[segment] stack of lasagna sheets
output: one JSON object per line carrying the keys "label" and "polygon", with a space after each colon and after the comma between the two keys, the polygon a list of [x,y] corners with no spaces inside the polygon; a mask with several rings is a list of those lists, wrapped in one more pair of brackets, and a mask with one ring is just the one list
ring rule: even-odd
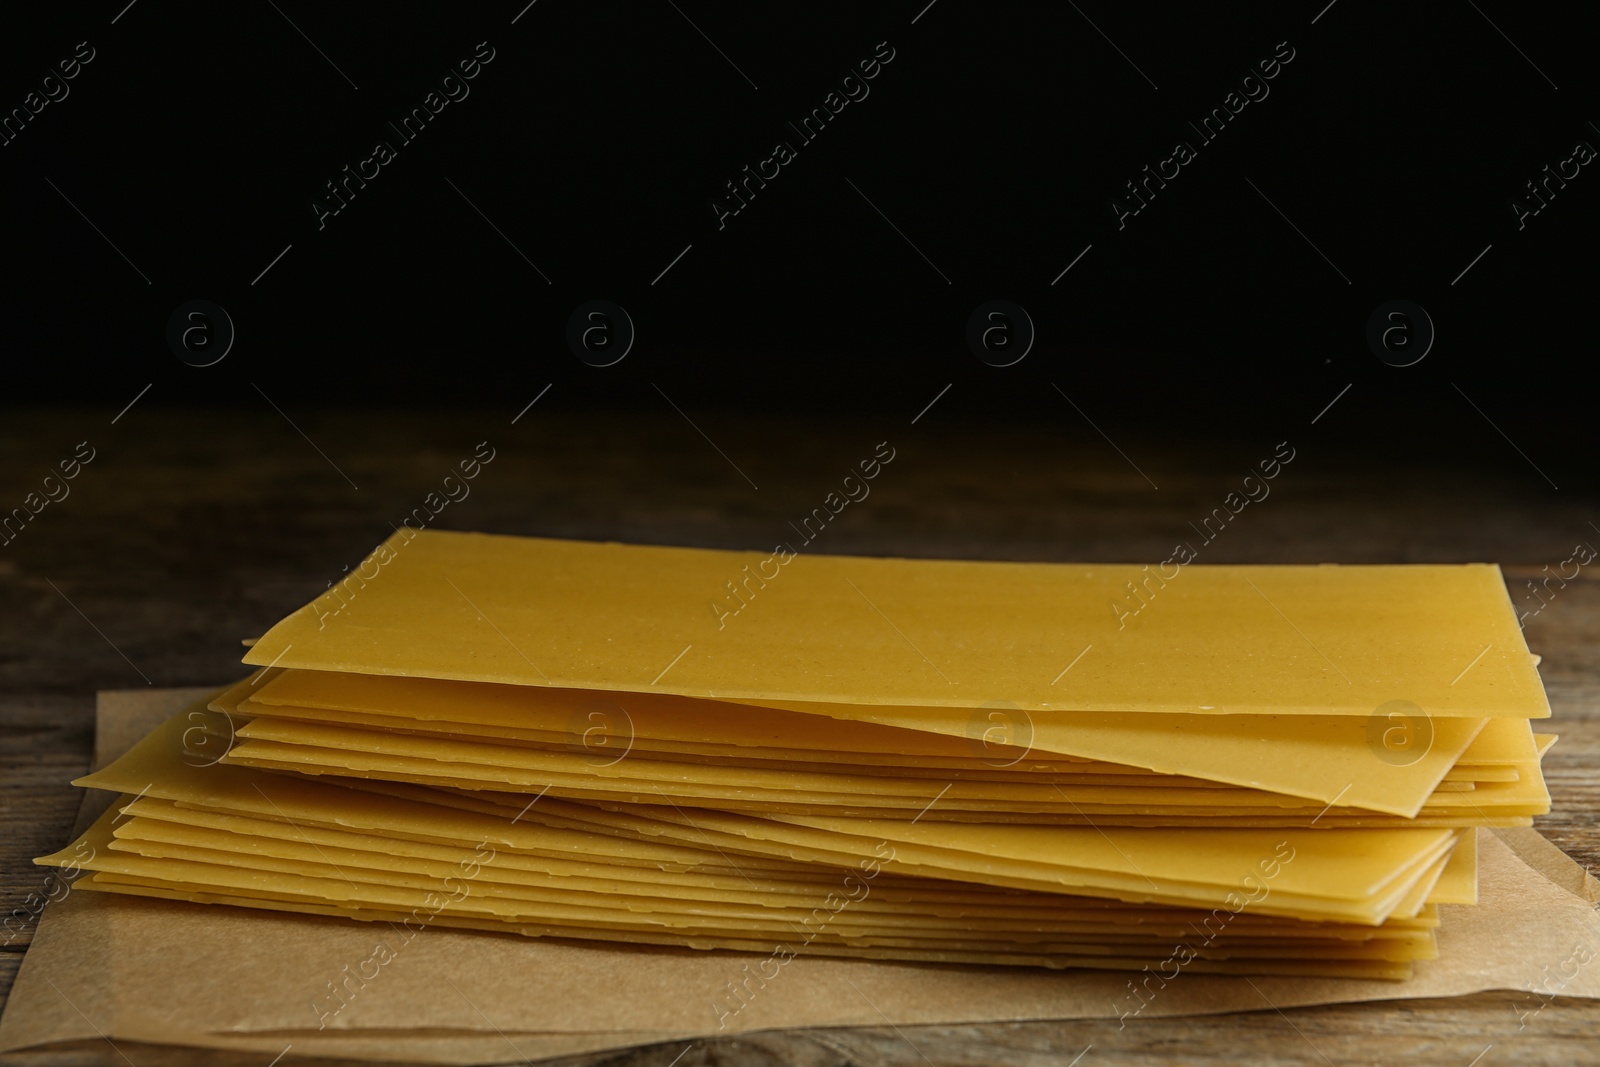
{"label": "stack of lasagna sheets", "polygon": [[245,660],[260,669],[77,784],[124,794],[79,843],[39,862],[89,870],[82,888],[190,901],[527,935],[782,954],[1132,970],[1163,965],[1214,973],[1402,978],[1436,951],[1439,904],[1476,902],[1475,827],[1525,826],[1549,808],[1539,760],[1554,738],[1530,729],[1549,707],[1496,566],[1145,567],[774,555],[402,530],[350,576],[255,640]]}

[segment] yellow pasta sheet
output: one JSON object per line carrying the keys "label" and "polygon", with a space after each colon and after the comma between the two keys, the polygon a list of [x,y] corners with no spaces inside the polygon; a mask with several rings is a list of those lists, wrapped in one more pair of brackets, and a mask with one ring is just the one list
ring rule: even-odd
{"label": "yellow pasta sheet", "polygon": [[[776,709],[647,693],[628,694],[282,670],[235,687],[217,706],[250,714],[274,715],[293,708],[295,718],[317,717],[315,709],[465,723],[525,733],[552,743],[586,741],[590,760],[660,750],[647,742],[659,738],[703,753],[711,745],[759,752],[796,763],[822,748],[878,755],[878,759],[930,767],[1028,771],[1039,757],[1069,756],[1257,789],[1407,816],[1412,816],[1485,727],[1485,719],[1445,718],[1415,722],[1414,753],[1385,750],[1386,718],[1376,730],[1370,720],[1324,716],[1075,713],[1067,717],[1027,713],[1017,709],[910,708],[808,704]],[[1479,750],[1492,755],[1506,745],[1492,740]],[[827,729],[819,729],[815,715],[828,715]],[[1527,724],[1505,719],[1513,732]]]}
{"label": "yellow pasta sheet", "polygon": [[[334,750],[366,757],[397,757],[390,763],[397,768],[428,762],[457,767],[465,765],[525,772],[532,782],[559,781],[598,787],[613,779],[636,789],[642,783],[670,783],[683,786],[680,795],[709,797],[746,791],[777,791],[792,795],[846,794],[858,797],[900,797],[920,805],[939,792],[939,784],[921,777],[738,766],[709,765],[701,762],[632,756],[615,762],[598,761],[591,753],[534,749],[478,741],[462,741],[262,717],[240,727],[237,735],[251,742],[262,741],[323,751]],[[1175,789],[1142,778],[1130,784],[1102,784],[1035,780],[1019,774],[1010,780],[946,778],[942,804],[958,808],[964,800],[1007,800],[1051,806],[1093,804],[1294,807],[1307,807],[1304,800],[1257,790],[1213,786]],[[282,752],[280,748],[242,743],[228,758],[246,761],[256,752]]]}
{"label": "yellow pasta sheet", "polygon": [[[821,823],[810,826],[703,811],[699,817],[735,820],[763,840],[802,835],[805,845],[820,840],[848,867],[879,842],[916,849],[920,858],[903,873],[1131,900],[1148,900],[1180,906],[1219,906],[1257,863],[1273,864],[1278,833],[1246,830],[1172,831],[1051,827],[969,826],[898,821]],[[79,781],[79,785],[152,796],[215,810],[251,813],[323,826],[380,828],[422,840],[521,842],[545,850],[587,855],[599,844],[593,834],[428,805],[224,765],[192,768],[180,759],[184,719],[177,716],[108,767]],[[1261,909],[1297,917],[1376,923],[1394,907],[1394,887],[1406,888],[1454,840],[1448,831],[1384,830],[1360,832],[1362,849],[1339,851],[1347,831],[1308,831],[1309,837],[1289,836],[1291,847],[1316,858],[1297,869],[1328,867],[1315,896],[1279,891]],[[1003,842],[1028,843],[1029,858],[987,854]],[[949,833],[946,845],[932,845],[916,836],[934,828]],[[772,851],[778,860],[814,861],[817,856],[786,855],[780,846]],[[618,836],[602,844],[609,848],[647,845]],[[1126,849],[1135,852],[1144,874],[1130,875]]]}
{"label": "yellow pasta sheet", "polygon": [[[193,892],[209,887],[220,892],[286,900],[317,898],[350,906],[428,907],[447,893],[451,912],[506,922],[539,921],[560,923],[581,937],[592,929],[632,932],[671,930],[697,935],[753,937],[800,935],[837,944],[980,953],[1023,949],[1055,955],[1064,952],[1114,955],[1118,952],[1161,951],[1171,939],[1170,932],[1127,930],[1116,936],[1078,935],[1052,929],[993,931],[972,930],[961,921],[923,928],[911,924],[879,928],[860,922],[859,906],[820,912],[825,930],[815,930],[805,922],[819,913],[807,907],[785,914],[780,908],[724,909],[702,906],[687,912],[673,910],[670,902],[638,903],[625,909],[614,908],[610,898],[579,894],[571,905],[547,897],[523,902],[483,897],[480,865],[474,862],[471,875],[430,889],[415,889],[369,882],[329,863],[321,864],[321,877],[254,868],[239,869],[198,862],[120,855],[105,832],[109,814],[85,839],[98,846],[88,867],[107,876],[97,880],[111,884],[131,881]],[[1282,938],[1230,936],[1226,928],[1206,940],[1204,955],[1213,958],[1308,958],[1401,960],[1432,957],[1432,942],[1427,936],[1349,945],[1302,938],[1291,926]]]}
{"label": "yellow pasta sheet", "polygon": [[[1013,821],[1048,821],[1033,816],[1225,818],[1262,816],[1302,824],[1357,815],[1368,825],[1408,825],[1415,820],[1379,816],[1267,793],[1220,789],[1164,789],[949,780],[941,787],[933,780],[891,777],[885,780],[694,765],[637,759],[618,762],[595,774],[577,754],[521,750],[507,763],[490,754],[473,763],[465,750],[486,747],[469,744],[443,748],[449,759],[392,753],[418,740],[398,735],[371,740],[346,734],[336,738],[325,728],[317,727],[319,739],[344,742],[340,748],[247,737],[228,753],[228,763],[317,775],[351,776],[486,790],[536,791],[586,800],[653,803],[671,800],[743,811],[804,811],[815,814],[873,814],[925,817],[932,821],[968,821],[1016,816]],[[1454,819],[1454,825],[1472,825],[1548,812],[1549,798],[1535,763],[1511,783],[1482,783],[1470,792],[1437,792],[1419,812],[1426,818]],[[249,734],[269,721],[258,720],[241,732]]]}
{"label": "yellow pasta sheet", "polygon": [[[570,722],[566,730],[539,730],[303,706],[262,704],[246,700],[230,706],[219,699],[212,709],[228,712],[235,722],[255,717],[285,718],[465,741],[483,741],[582,753],[594,764],[610,763],[635,753],[646,759],[692,759],[730,766],[747,766],[836,773],[877,774],[946,779],[975,778],[1005,781],[1028,775],[1030,780],[1167,787],[1215,787],[1218,781],[1123,764],[1050,753],[1016,746],[1001,747],[975,739],[948,738],[951,748],[965,747],[982,757],[901,755],[885,744],[883,751],[868,753],[821,749],[761,748],[722,742],[719,735],[709,731],[700,735],[719,739],[711,741],[666,740],[644,734],[632,717],[592,712],[593,718]],[[1457,761],[1443,776],[1440,782],[1515,781],[1518,773],[1512,766]],[[1244,769],[1235,771],[1242,780],[1257,781],[1249,765],[1255,753],[1241,752]],[[932,738],[944,740],[943,736],[900,731],[899,738]],[[795,715],[814,737],[817,722]],[[232,731],[220,725],[216,733],[225,741]],[[1299,786],[1295,795],[1305,795],[1317,786]],[[853,727],[864,725],[846,720],[830,720]],[[1519,720],[1499,720],[1515,726]]]}
{"label": "yellow pasta sheet", "polygon": [[1252,896],[1249,907],[1262,914],[1368,923],[1382,922],[1447,855],[1459,832],[1448,830],[1195,830],[981,825],[799,816],[759,817],[711,810],[630,806],[581,816],[638,833],[709,842],[737,851],[833,863],[893,852],[891,870],[1024,888],[1062,891],[1080,879],[1094,880],[1104,894],[1130,901],[1205,903],[1216,907]]}
{"label": "yellow pasta sheet", "polygon": [[[332,671],[618,691],[658,691],[695,697],[968,708],[1001,704],[1029,711],[1196,712],[1367,716],[1396,700],[1411,701],[1432,716],[1542,718],[1550,711],[1497,567],[1490,565],[1184,567],[1166,576],[1135,566],[880,559],[811,555],[774,562],[767,554],[406,530],[387,541],[348,579],[274,626],[247,651],[246,663]],[[731,594],[727,583],[737,583],[751,597],[733,619],[713,605]]]}
{"label": "yellow pasta sheet", "polygon": [[[474,891],[536,900],[544,890],[617,899],[657,898],[813,908],[842,892],[851,898],[849,920],[861,926],[916,924],[930,917],[959,920],[965,929],[1072,935],[1167,937],[1179,935],[1209,913],[1139,906],[1107,907],[1108,902],[1056,894],[1022,892],[970,884],[818,866],[816,879],[798,879],[746,863],[739,878],[680,871],[645,872],[623,865],[578,874],[547,870],[551,862],[498,851],[486,860],[476,848],[422,845],[369,834],[331,831],[245,817],[211,815],[214,825],[196,825],[196,812],[146,798],[124,805],[109,847],[155,858],[172,858],[372,881],[384,881],[442,891],[467,868],[475,871]],[[1416,946],[1424,931],[1409,927],[1367,927],[1251,916],[1257,921],[1231,925],[1231,938],[1279,943],[1288,937],[1303,942],[1397,939]],[[1475,877],[1474,853],[1462,847],[1450,856],[1448,868],[1456,882]],[[1437,885],[1427,895],[1429,902],[1442,899]]]}

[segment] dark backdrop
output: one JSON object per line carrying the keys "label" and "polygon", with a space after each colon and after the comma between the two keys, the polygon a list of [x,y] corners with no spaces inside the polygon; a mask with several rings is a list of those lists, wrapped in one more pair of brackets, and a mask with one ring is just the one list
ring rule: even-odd
{"label": "dark backdrop", "polygon": [[[6,206],[5,407],[122,406],[149,384],[141,405],[263,408],[485,406],[515,411],[535,396],[555,410],[682,408],[916,414],[940,395],[927,418],[1092,423],[1108,436],[1287,437],[1340,397],[1317,426],[1330,445],[1511,467],[1553,484],[1586,484],[1599,178],[1575,159],[1536,215],[1524,186],[1599,141],[1592,20],[1577,8],[1467,2],[1396,6],[1353,0],[1248,5],[974,4],[967,0],[766,5],[550,0],[479,5],[111,2],[10,13],[0,41],[0,108],[24,108],[34,90],[61,97],[10,127],[0,153],[0,187]],[[1021,363],[995,368],[973,355],[964,332],[973,309],[997,297],[1026,308],[1038,337]],[[624,360],[603,369],[579,361],[564,336],[575,307],[597,297],[626,308],[637,336]],[[1438,335],[1424,359],[1405,368],[1380,361],[1364,336],[1370,314],[1395,298],[1424,307]],[[168,345],[168,317],[193,298],[225,308],[236,335],[221,363],[190,367]],[[865,59],[894,54],[809,144],[790,129]],[[466,58],[493,55],[409,144],[391,128]],[[1292,55],[1208,144],[1191,128],[1274,55]],[[796,157],[720,225],[714,201],[786,139]],[[383,139],[396,157],[320,222],[314,204]],[[1169,157],[1180,139],[1197,152],[1137,213],[1124,185]],[[94,54],[70,81],[43,83],[82,43]]]}

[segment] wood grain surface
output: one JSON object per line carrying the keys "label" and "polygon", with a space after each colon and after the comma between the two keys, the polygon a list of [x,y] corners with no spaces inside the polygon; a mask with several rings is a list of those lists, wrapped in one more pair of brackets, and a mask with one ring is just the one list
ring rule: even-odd
{"label": "wood grain surface", "polygon": [[[9,416],[0,427],[0,512],[16,506],[84,439],[97,450],[62,500],[50,504],[0,549],[0,827],[0,911],[26,910],[44,875],[29,859],[63,845],[80,798],[68,781],[88,768],[96,689],[219,684],[240,676],[239,644],[324,589],[391,531],[482,440],[496,450],[468,497],[437,515],[438,528],[742,548],[769,548],[883,440],[897,451],[865,501],[847,508],[808,551],[1002,559],[1158,561],[1272,449],[1274,441],[1185,441],[1146,433],[1110,442],[1084,423],[1001,427],[905,416],[789,417],[730,412],[571,414],[544,401],[512,424],[537,384],[496,411],[162,411],[150,400],[112,424],[113,411],[66,410]],[[1319,446],[1316,427],[1285,428],[1298,450],[1268,498],[1247,508],[1200,554],[1200,562],[1501,562],[1515,600],[1532,610],[1525,636],[1539,655],[1561,740],[1544,762],[1555,809],[1536,826],[1579,863],[1600,870],[1600,601],[1599,562],[1533,601],[1526,585],[1570,557],[1578,542],[1600,543],[1594,499],[1554,490],[1509,450],[1505,466],[1467,471],[1410,464],[1403,445],[1358,453]],[[1528,994],[1489,993],[1460,998],[1258,1012],[1206,1018],[1060,1022],[773,1033],[586,1056],[558,1063],[655,1067],[724,1064],[845,1065],[1080,1064],[1561,1064],[1600,1062],[1600,1003],[1558,998],[1518,1030]],[[0,1057],[13,1064],[264,1064],[267,1057],[99,1041]],[[25,920],[0,954],[0,995],[9,990],[34,928]],[[290,1052],[280,1064],[310,1063]]]}

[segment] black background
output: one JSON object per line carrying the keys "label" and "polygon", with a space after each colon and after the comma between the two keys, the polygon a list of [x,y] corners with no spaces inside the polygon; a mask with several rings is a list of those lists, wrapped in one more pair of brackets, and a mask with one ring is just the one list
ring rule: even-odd
{"label": "black background", "polygon": [[[1106,432],[1200,439],[1285,437],[1352,386],[1318,426],[1328,445],[1520,469],[1573,487],[1590,483],[1593,251],[1600,182],[1588,166],[1520,231],[1509,201],[1581,139],[1597,146],[1592,20],[1577,9],[1502,4],[1069,5],[937,3],[775,5],[636,3],[237,5],[122,1],[48,8],[0,37],[0,107],[11,108],[82,40],[96,57],[0,154],[0,191],[8,207],[4,407],[121,406],[151,382],[144,405],[225,407],[472,406],[519,408],[550,384],[550,408],[665,410],[664,393],[684,408],[916,414],[950,383],[930,418],[1051,422],[1091,418]],[[345,164],[353,166],[481,40],[496,54],[469,89],[319,231],[311,204]],[[883,40],[896,57],[797,159],[720,231],[710,203],[745,164],[753,165]],[[968,313],[996,296],[1028,308],[1039,338],[1023,362],[1000,369],[977,360],[963,340]],[[567,315],[593,297],[625,306],[639,332],[628,358],[607,369],[582,364],[564,343]],[[1439,337],[1423,362],[1399,369],[1377,360],[1363,337],[1368,314],[1396,297],[1425,306]],[[165,343],[167,316],[193,297],[223,305],[238,330],[228,358],[206,369],[184,365]],[[1285,40],[1295,56],[1213,143],[1201,147],[1184,122],[1200,118]],[[1183,137],[1199,156],[1121,230],[1109,202]]]}

